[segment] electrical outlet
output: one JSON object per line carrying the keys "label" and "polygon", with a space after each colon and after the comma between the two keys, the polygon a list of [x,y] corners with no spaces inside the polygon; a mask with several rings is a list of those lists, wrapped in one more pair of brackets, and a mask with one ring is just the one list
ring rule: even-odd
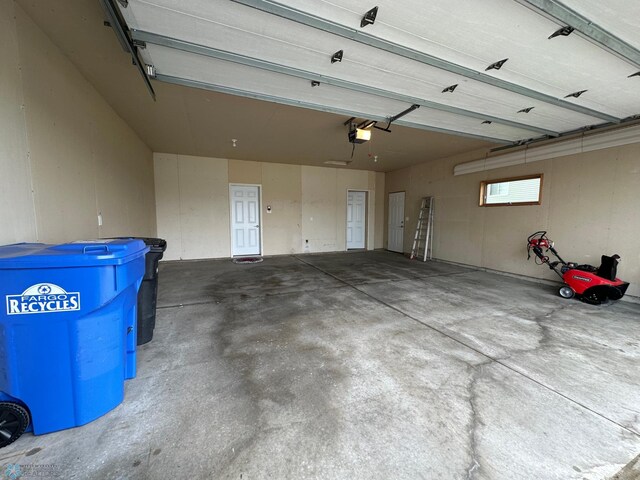
{"label": "electrical outlet", "polygon": [[100,228],[103,224],[103,217],[101,211],[98,215],[98,225]]}

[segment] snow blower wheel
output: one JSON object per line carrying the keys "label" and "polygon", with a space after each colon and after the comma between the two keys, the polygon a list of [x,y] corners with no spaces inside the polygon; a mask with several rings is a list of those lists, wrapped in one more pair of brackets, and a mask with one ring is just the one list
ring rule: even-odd
{"label": "snow blower wheel", "polygon": [[575,293],[571,288],[567,286],[562,286],[558,291],[559,295],[563,298],[568,299],[570,299],[574,297]]}
{"label": "snow blower wheel", "polygon": [[4,447],[14,442],[23,434],[30,422],[30,417],[28,411],[23,407],[17,403],[5,402],[0,402],[0,448]]}

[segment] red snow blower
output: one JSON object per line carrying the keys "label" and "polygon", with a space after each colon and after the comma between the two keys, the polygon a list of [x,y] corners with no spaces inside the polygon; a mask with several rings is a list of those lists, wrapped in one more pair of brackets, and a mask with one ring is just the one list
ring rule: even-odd
{"label": "red snow blower", "polygon": [[[569,299],[577,295],[582,300],[591,304],[598,305],[607,300],[618,300],[623,297],[628,287],[629,283],[616,278],[617,266],[620,261],[619,255],[607,256],[602,254],[600,267],[596,267],[589,265],[581,265],[563,260],[555,249],[554,244],[546,235],[547,231],[538,231],[528,237],[527,251],[529,260],[532,250],[537,258],[536,263],[540,265],[546,264],[553,271],[560,276],[565,283],[558,292],[561,297]],[[558,259],[552,262],[546,252],[550,252]]]}

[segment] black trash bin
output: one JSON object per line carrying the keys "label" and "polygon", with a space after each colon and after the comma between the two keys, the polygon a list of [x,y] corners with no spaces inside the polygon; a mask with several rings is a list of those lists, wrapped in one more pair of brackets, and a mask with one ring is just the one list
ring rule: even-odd
{"label": "black trash bin", "polygon": [[145,257],[145,274],[138,293],[137,304],[137,345],[144,345],[152,340],[155,326],[158,282],[158,263],[167,247],[167,242],[163,239],[158,238],[136,237],[125,237],[138,239],[144,241],[150,250]]}
{"label": "black trash bin", "polygon": [[146,245],[150,247],[150,251],[146,255],[145,259],[146,263],[145,274],[138,295],[137,336],[137,345],[142,345],[147,343],[152,340],[155,326],[158,283],[158,266],[159,260],[163,257],[163,253],[166,249],[167,244],[164,239],[156,238],[138,238],[144,241]]}

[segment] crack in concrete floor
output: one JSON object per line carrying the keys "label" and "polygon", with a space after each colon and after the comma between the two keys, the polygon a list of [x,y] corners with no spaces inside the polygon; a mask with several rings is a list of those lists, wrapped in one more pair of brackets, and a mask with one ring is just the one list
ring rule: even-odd
{"label": "crack in concrete floor", "polygon": [[[460,339],[458,335],[452,335],[437,326],[432,325],[410,315],[400,308],[390,304],[363,290],[358,286],[354,285],[311,263],[305,261],[298,256],[294,256],[297,260],[318,270],[330,276],[379,303],[405,316],[410,319],[447,337],[479,354],[484,356],[508,369],[545,388],[559,396],[604,419],[640,438],[640,433],[632,429],[625,425],[621,424],[592,408],[546,384],[528,375],[519,369],[515,368],[511,365],[506,363],[502,359],[495,357],[484,351],[479,349]],[[569,306],[563,306],[553,309],[551,312],[537,316],[533,321],[540,323],[538,319],[551,317],[556,313],[565,309]],[[438,276],[444,276],[457,275],[461,273],[456,273],[448,275],[444,274]]]}

